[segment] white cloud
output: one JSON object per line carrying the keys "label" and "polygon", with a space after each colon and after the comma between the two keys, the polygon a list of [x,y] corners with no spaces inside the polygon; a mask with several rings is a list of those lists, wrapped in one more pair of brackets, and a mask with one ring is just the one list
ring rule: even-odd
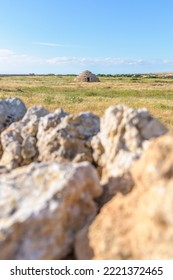
{"label": "white cloud", "polygon": [[9,49],[0,49],[0,71],[1,73],[18,71],[16,72],[27,72],[33,69],[32,71],[39,71],[46,72],[50,72],[55,69],[56,66],[60,66],[59,69],[68,72],[70,68],[75,70],[81,68],[86,69],[90,67],[97,69],[107,69],[109,72],[109,68],[116,69],[127,69],[131,69],[135,71],[142,69],[153,68],[158,69],[159,66],[166,67],[170,67],[173,65],[173,61],[169,59],[158,60],[156,59],[149,60],[130,58],[103,57],[98,57],[94,58],[90,57],[70,57],[66,56],[62,57],[50,57],[34,56],[27,54],[19,54]]}
{"label": "white cloud", "polygon": [[0,56],[4,56],[13,54],[15,53],[11,50],[7,49],[0,49]]}
{"label": "white cloud", "polygon": [[165,64],[173,64],[173,60],[168,59],[164,59],[163,62]]}
{"label": "white cloud", "polygon": [[36,45],[50,47],[80,47],[76,45],[72,45],[68,44],[70,45],[56,43],[42,42],[34,42],[31,44]]}
{"label": "white cloud", "polygon": [[50,43],[42,42],[34,42],[31,44],[36,45],[42,46],[55,47],[63,47],[63,45],[61,44]]}
{"label": "white cloud", "polygon": [[8,59],[12,56],[15,55],[14,52],[8,49],[0,49],[0,62],[4,62],[9,60]]}
{"label": "white cloud", "polygon": [[70,64],[89,65],[107,65],[105,66],[112,65],[139,65],[143,64],[144,60],[140,59],[133,59],[115,58],[110,57],[102,58],[98,58],[80,57],[53,57],[55,58],[45,59],[46,63],[55,64]]}
{"label": "white cloud", "polygon": [[10,65],[12,63],[30,63],[41,62],[42,59],[38,57],[33,56],[25,54],[18,54],[13,51],[9,49],[0,49],[0,61],[6,63],[8,63]]}

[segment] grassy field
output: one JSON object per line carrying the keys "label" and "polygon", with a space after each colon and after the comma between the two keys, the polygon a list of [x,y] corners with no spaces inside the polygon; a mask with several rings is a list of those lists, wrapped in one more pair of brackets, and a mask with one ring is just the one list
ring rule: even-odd
{"label": "grassy field", "polygon": [[18,97],[22,99],[28,107],[41,104],[51,111],[61,106],[66,111],[72,113],[77,113],[83,111],[91,111],[99,115],[102,115],[105,109],[110,105],[123,104],[136,108],[145,107],[149,109],[153,115],[160,119],[164,123],[173,131],[173,78],[166,78],[160,75],[156,77],[148,76],[133,76],[129,77],[125,76],[115,77],[100,77],[100,83],[76,83],[73,76],[58,76],[50,75],[48,76],[12,76],[0,77],[0,99],[4,99],[10,97]]}

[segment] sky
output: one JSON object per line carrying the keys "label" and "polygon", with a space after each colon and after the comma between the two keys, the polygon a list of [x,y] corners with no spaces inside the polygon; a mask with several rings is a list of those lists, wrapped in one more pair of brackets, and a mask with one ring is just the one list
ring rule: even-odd
{"label": "sky", "polygon": [[146,73],[157,72],[168,72],[173,71],[173,0],[0,0],[0,74],[26,74],[30,73],[41,74],[77,74],[85,70],[89,70],[97,74]]}

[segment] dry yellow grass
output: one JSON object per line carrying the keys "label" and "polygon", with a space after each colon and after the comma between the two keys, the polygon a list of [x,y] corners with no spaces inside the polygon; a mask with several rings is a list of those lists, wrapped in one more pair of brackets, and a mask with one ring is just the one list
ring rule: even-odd
{"label": "dry yellow grass", "polygon": [[152,114],[158,118],[168,126],[172,131],[173,127],[173,120],[172,116],[173,108],[173,79],[160,76],[154,78],[150,77],[100,77],[101,83],[76,83],[73,76],[19,76],[13,77],[0,77],[0,98],[3,99],[11,96],[21,98],[25,103],[27,107],[40,104],[52,111],[61,106],[66,111],[72,113],[77,113],[83,111],[91,111],[99,115],[102,115],[105,109],[110,106],[122,103],[135,108],[146,107],[150,110]]}

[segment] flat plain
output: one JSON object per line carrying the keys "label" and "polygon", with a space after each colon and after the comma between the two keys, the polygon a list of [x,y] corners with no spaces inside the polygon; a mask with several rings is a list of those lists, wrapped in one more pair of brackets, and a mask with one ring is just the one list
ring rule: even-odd
{"label": "flat plain", "polygon": [[112,105],[123,104],[135,108],[148,108],[152,114],[163,122],[169,129],[173,130],[173,75],[158,74],[156,75],[120,75],[114,76],[104,75],[99,77],[100,81],[99,83],[82,83],[74,81],[74,76],[50,75],[39,76],[35,75],[17,76],[0,76],[0,99],[5,99],[9,97],[19,97],[24,101],[27,107],[30,107],[36,105],[41,105],[52,111],[60,107],[70,113],[78,113],[84,111],[91,111],[101,116],[106,108]]}

